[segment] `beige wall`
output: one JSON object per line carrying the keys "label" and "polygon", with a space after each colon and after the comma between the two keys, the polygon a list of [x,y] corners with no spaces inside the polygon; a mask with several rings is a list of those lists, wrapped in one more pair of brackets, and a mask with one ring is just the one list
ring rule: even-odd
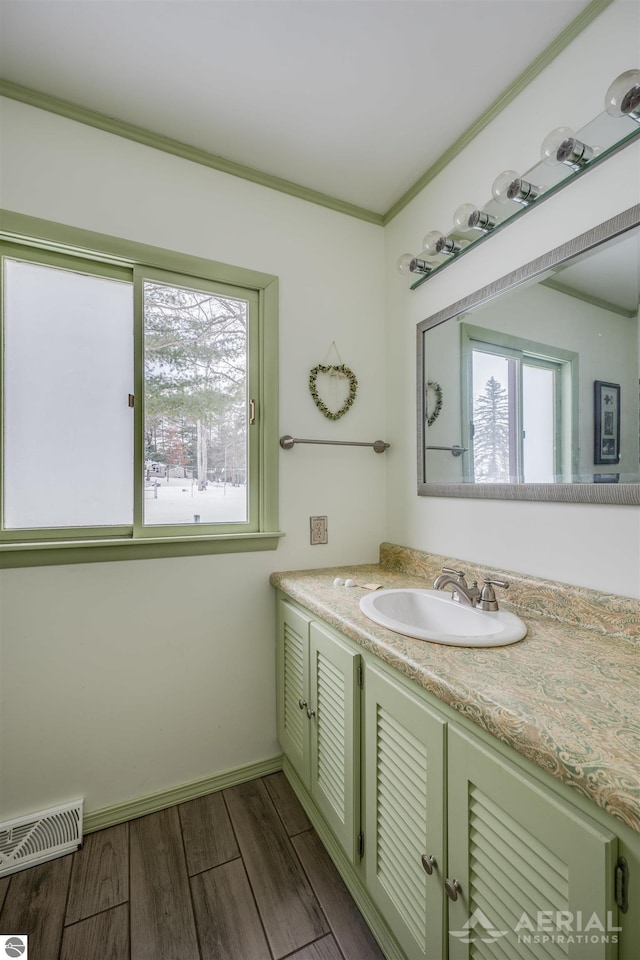
{"label": "beige wall", "polygon": [[[284,536],[276,552],[2,571],[0,575],[2,644],[1,773],[0,817],[5,818],[83,795],[89,812],[276,755],[273,596],[268,580],[270,571],[375,560],[384,534],[385,458],[363,448],[301,446],[280,455],[280,516]],[[377,227],[5,99],[3,106],[1,206],[18,212],[275,274],[280,277],[280,432],[300,437],[375,440],[384,434],[384,307],[383,230]],[[350,414],[334,424],[319,414],[307,389],[309,370],[324,358],[333,340],[360,383]],[[309,546],[309,515],[329,516],[329,544]]]}
{"label": "beige wall", "polygon": [[552,128],[562,125],[582,126],[602,110],[606,88],[619,73],[640,63],[640,4],[616,0],[386,228],[388,317],[387,349],[388,432],[394,441],[394,456],[388,460],[387,535],[392,541],[461,558],[632,596],[640,597],[640,508],[630,507],[417,498],[416,493],[415,382],[415,324],[457,300],[640,201],[640,143],[628,147],[413,292],[395,269],[396,258],[405,251],[418,252],[423,235],[430,229],[449,229],[454,210],[463,202],[483,203],[489,196],[494,177],[504,169],[526,170],[536,161],[541,141]]}
{"label": "beige wall", "polygon": [[[448,225],[453,211],[462,201],[484,201],[496,174],[509,165],[522,170],[531,164],[542,138],[553,126],[573,122],[577,127],[599,111],[604,90],[614,75],[639,63],[636,3],[616,2],[384,230],[11,101],[3,101],[1,205],[19,212],[276,274],[281,278],[280,347],[280,432],[305,437],[390,440],[392,447],[383,457],[360,448],[302,447],[281,454],[281,528],[287,533],[276,552],[4,571],[0,573],[1,700],[0,705],[1,818],[7,818],[83,795],[90,812],[275,755],[273,596],[267,580],[271,570],[374,561],[381,539],[635,596],[640,595],[640,510],[629,508],[435,500],[416,497],[415,414],[415,324],[435,311],[638,201],[640,149],[630,147],[412,294],[394,268],[399,253],[418,249],[425,230]],[[307,391],[308,370],[324,358],[333,339],[359,379],[358,399],[347,417],[333,425],[319,414]],[[308,545],[308,516],[328,514],[330,544],[316,548]]]}

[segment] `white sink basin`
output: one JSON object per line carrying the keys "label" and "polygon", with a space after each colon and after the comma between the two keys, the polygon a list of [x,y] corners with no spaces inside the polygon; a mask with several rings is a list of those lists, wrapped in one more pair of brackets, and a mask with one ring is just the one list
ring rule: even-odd
{"label": "white sink basin", "polygon": [[493,612],[484,611],[453,601],[449,592],[421,589],[388,589],[366,595],[360,601],[360,609],[371,620],[397,633],[423,640],[452,645],[480,647],[507,645],[521,640],[526,634],[527,628],[523,621],[512,612],[500,610]]}

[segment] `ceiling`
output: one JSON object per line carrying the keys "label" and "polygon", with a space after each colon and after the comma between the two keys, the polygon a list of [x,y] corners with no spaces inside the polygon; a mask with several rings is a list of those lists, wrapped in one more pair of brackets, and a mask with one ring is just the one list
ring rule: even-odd
{"label": "ceiling", "polygon": [[640,302],[640,229],[634,229],[607,242],[555,271],[553,278],[555,288],[564,290],[626,314],[631,318],[637,319]]}
{"label": "ceiling", "polygon": [[589,4],[588,0],[361,0],[25,0],[0,0],[0,59],[2,78],[118,119],[379,214],[384,214],[562,31]]}

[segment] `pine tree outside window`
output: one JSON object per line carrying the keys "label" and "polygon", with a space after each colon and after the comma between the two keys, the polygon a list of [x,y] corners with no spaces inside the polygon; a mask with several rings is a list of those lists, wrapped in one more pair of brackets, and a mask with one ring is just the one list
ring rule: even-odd
{"label": "pine tree outside window", "polygon": [[538,483],[571,482],[576,470],[572,433],[575,429],[577,394],[577,354],[554,347],[466,324],[461,324],[463,404],[462,444],[469,449],[466,481],[485,483],[533,482]]}
{"label": "pine tree outside window", "polygon": [[186,286],[183,278],[145,273],[141,279],[144,334],[144,403],[145,472],[143,512],[143,526],[202,524],[246,524],[251,518],[247,483],[249,462],[248,389],[248,347],[251,317],[257,312],[257,297],[248,291],[242,296],[232,289],[223,290],[221,285]]}

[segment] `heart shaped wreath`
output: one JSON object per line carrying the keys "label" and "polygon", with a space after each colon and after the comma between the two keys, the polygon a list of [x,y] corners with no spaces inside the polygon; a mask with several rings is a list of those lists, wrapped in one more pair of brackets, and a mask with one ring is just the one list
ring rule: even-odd
{"label": "heart shaped wreath", "polygon": [[[438,382],[429,380],[425,392],[425,403],[427,410],[427,425],[430,426],[434,423],[441,411],[443,403],[443,393],[442,388]],[[435,395],[435,404],[431,412],[429,409],[429,392],[431,389]]]}
{"label": "heart shaped wreath", "polygon": [[[309,379],[309,388],[313,399],[320,412],[330,420],[338,420],[349,410],[355,399],[358,383],[357,379],[353,371],[343,364],[337,365],[324,365],[320,364],[311,369]],[[317,385],[317,378],[319,373],[327,373],[334,376],[349,379],[349,391],[343,406],[337,411],[331,411],[319,395]]]}

